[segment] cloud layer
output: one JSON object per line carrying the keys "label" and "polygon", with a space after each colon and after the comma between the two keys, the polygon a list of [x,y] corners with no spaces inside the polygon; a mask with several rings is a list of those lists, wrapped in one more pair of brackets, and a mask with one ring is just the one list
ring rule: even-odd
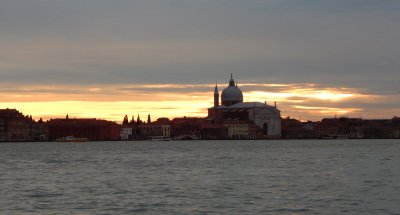
{"label": "cloud layer", "polygon": [[[158,84],[120,85],[109,84],[107,85],[48,85],[44,86],[36,85],[5,86],[1,91],[0,95],[2,98],[1,107],[17,108],[36,117],[42,117],[46,119],[58,117],[63,117],[67,114],[77,117],[93,117],[119,121],[123,115],[152,114],[154,118],[163,117],[169,117],[196,116],[203,117],[207,115],[207,109],[213,105],[213,92],[214,84]],[[369,94],[359,89],[345,88],[328,88],[314,84],[269,84],[241,83],[239,88],[243,89],[245,101],[253,101],[266,102],[272,106],[276,101],[283,115],[305,120],[318,120],[324,117],[343,116],[370,118],[388,118],[400,110],[395,108],[400,95],[389,95]],[[219,86],[221,91],[227,85],[223,84]]]}
{"label": "cloud layer", "polygon": [[[132,102],[165,98],[174,101],[179,98],[208,101],[207,83],[224,82],[232,72],[251,99],[276,100],[287,115],[303,116],[307,112],[307,117],[321,109],[320,115],[340,112],[369,117],[388,117],[399,113],[400,75],[400,27],[400,2],[395,0],[309,0],[293,1],[289,0],[247,1],[238,0],[222,1],[207,0],[203,1],[188,0],[146,1],[116,0],[74,0],[64,1],[42,0],[2,0],[0,4],[0,76],[1,102],[3,106],[13,102],[55,102],[71,100],[83,102]],[[273,83],[279,83],[283,86],[267,87]],[[149,86],[164,86],[161,90]]]}

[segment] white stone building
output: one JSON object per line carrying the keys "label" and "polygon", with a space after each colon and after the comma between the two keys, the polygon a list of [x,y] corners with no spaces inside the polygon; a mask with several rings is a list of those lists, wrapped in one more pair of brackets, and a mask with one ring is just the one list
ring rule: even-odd
{"label": "white stone building", "polygon": [[217,124],[224,124],[224,121],[242,121],[249,120],[254,122],[257,130],[262,133],[263,138],[279,138],[281,135],[281,118],[280,111],[274,106],[259,102],[243,102],[243,96],[242,92],[231,76],[228,87],[223,90],[221,100],[222,105],[219,105],[219,94],[218,87],[215,85],[214,96],[214,107],[208,109],[208,119]]}
{"label": "white stone building", "polygon": [[121,127],[120,134],[121,140],[129,140],[130,138],[133,134],[133,128],[131,127]]}

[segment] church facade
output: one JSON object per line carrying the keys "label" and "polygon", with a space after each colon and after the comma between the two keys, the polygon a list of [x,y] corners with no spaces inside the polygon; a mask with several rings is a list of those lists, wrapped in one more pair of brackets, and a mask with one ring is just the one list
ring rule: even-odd
{"label": "church facade", "polygon": [[216,84],[214,91],[214,106],[208,109],[208,120],[215,124],[219,124],[226,125],[228,128],[229,137],[233,139],[279,138],[281,135],[281,116],[279,111],[276,106],[272,106],[265,103],[257,102],[243,102],[243,94],[231,75],[229,84],[222,92],[221,98],[220,98],[218,86]]}

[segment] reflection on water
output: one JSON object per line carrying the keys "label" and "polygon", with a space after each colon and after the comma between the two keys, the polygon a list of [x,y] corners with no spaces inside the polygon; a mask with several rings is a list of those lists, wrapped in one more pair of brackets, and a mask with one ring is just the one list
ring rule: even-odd
{"label": "reflection on water", "polygon": [[362,214],[393,214],[400,213],[399,201],[400,195],[400,142],[396,140],[310,140],[305,141],[213,141],[173,142],[113,142],[67,143],[5,143],[0,145],[0,214],[42,213],[127,214],[207,214],[211,213],[240,214],[312,214],[316,213],[331,214],[341,213]]}

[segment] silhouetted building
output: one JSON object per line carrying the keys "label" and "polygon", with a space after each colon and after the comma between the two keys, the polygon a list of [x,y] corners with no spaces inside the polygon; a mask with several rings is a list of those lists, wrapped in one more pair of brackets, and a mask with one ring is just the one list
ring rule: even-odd
{"label": "silhouetted building", "polygon": [[247,120],[243,121],[235,120],[227,120],[223,122],[223,126],[227,127],[228,131],[227,137],[230,139],[256,139],[256,135],[257,135],[256,131],[256,127],[253,121]]}
{"label": "silhouetted building", "polygon": [[120,139],[123,140],[132,140],[133,138],[134,130],[133,126],[128,126],[122,125],[120,128]]}
{"label": "silhouetted building", "polygon": [[182,118],[174,118],[171,122],[171,136],[175,139],[200,139],[201,135],[201,126],[207,122],[204,118],[188,117],[184,117]]}
{"label": "silhouetted building", "polygon": [[[228,87],[223,90],[221,97],[221,101],[222,105],[219,105],[219,96],[218,87],[215,85],[214,94],[214,106],[208,109],[208,116],[207,120],[211,123],[216,124],[224,124],[225,120],[231,122],[236,121],[240,122],[245,121],[252,121],[258,134],[256,138],[279,138],[281,135],[281,119],[280,112],[276,106],[271,106],[265,103],[257,102],[243,102],[243,96],[242,92],[235,82],[232,76],[231,77]],[[235,134],[234,137],[242,137]]]}
{"label": "silhouetted building", "polygon": [[47,141],[47,130],[43,123],[39,123],[34,121],[31,116],[25,116],[21,113],[15,109],[0,109],[0,141],[8,141],[12,142],[17,141]]}
{"label": "silhouetted building", "polygon": [[282,138],[287,139],[306,139],[315,138],[314,127],[315,126],[313,122],[302,122],[298,120],[288,117],[281,120],[282,127]]}
{"label": "silhouetted building", "polygon": [[202,124],[200,127],[200,133],[201,139],[210,140],[218,140],[227,139],[228,137],[228,129],[226,126],[218,124],[210,124],[206,123],[208,124]]}
{"label": "silhouetted building", "polygon": [[150,117],[150,115],[148,115],[148,123],[139,125],[138,130],[139,132],[147,137],[147,139],[167,139],[171,137],[171,126],[169,120],[166,118],[161,118],[154,122],[151,122]]}
{"label": "silhouetted building", "polygon": [[395,117],[391,119],[365,120],[363,126],[364,139],[365,138],[380,138],[378,139],[387,138],[391,139],[394,138],[400,138],[400,123],[399,123],[397,118]]}
{"label": "silhouetted building", "polygon": [[68,136],[73,136],[79,138],[86,138],[92,141],[112,141],[120,139],[120,126],[116,123],[110,121],[93,119],[53,119],[47,122],[49,133],[50,140],[54,140]]}

